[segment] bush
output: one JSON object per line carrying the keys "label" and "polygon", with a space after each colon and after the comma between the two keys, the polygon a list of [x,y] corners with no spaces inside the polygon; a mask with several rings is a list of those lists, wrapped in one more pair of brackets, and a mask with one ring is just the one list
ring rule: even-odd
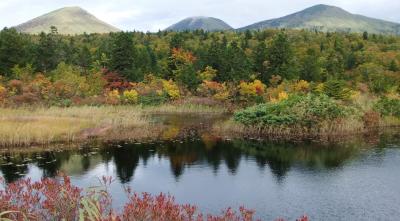
{"label": "bush", "polygon": [[127,90],[123,92],[123,98],[125,102],[130,104],[134,104],[138,102],[138,98],[139,96],[137,91],[135,90]]}
{"label": "bush", "polygon": [[118,90],[115,89],[115,90],[108,91],[106,94],[106,103],[108,104],[115,105],[119,104],[120,98],[121,97]]}
{"label": "bush", "polygon": [[328,96],[339,100],[347,100],[351,98],[352,92],[349,88],[347,88],[344,81],[338,80],[329,80],[323,84],[322,92]]}
{"label": "bush", "polygon": [[242,99],[247,100],[252,99],[258,96],[262,96],[265,92],[266,88],[266,85],[262,83],[262,82],[258,80],[254,80],[254,82],[246,83],[248,82],[241,82],[239,86],[239,92],[241,96]]}
{"label": "bush", "polygon": [[[69,177],[64,176],[57,179],[44,178],[37,182],[32,182],[29,178],[12,183],[6,185],[0,176],[0,186],[2,189],[0,192],[0,220],[86,220],[109,221],[118,221],[125,220],[130,221],[147,220],[162,221],[166,220],[183,221],[193,220],[202,221],[206,220],[211,221],[250,221],[255,220],[255,211],[240,207],[238,211],[231,208],[225,209],[221,213],[216,215],[210,214],[203,214],[196,206],[188,204],[183,205],[176,202],[173,196],[164,194],[160,194],[155,196],[147,193],[137,193],[127,189],[127,201],[121,209],[113,208],[113,199],[109,192],[112,181],[112,177],[103,177],[100,181],[100,186],[95,188],[90,188],[86,191],[73,185]],[[308,217],[304,216],[297,220],[308,221]]]}
{"label": "bush", "polygon": [[180,96],[180,92],[179,88],[172,80],[166,81],[167,80],[162,80],[163,88],[163,90],[167,93],[170,98],[174,100],[179,98]]}
{"label": "bush", "polygon": [[383,116],[392,116],[400,118],[400,99],[398,99],[392,98],[394,99],[386,98],[382,98],[375,104],[374,109],[378,112]]}
{"label": "bush", "polygon": [[247,125],[272,126],[293,126],[297,125],[307,127],[316,126],[325,121],[332,121],[339,118],[343,118],[350,115],[356,111],[352,108],[349,108],[341,105],[331,98],[325,95],[314,95],[310,94],[308,95],[293,95],[288,98],[276,103],[268,103],[257,105],[235,113],[234,120],[240,123]]}
{"label": "bush", "polygon": [[167,101],[167,97],[164,95],[160,95],[156,93],[152,93],[145,96],[140,96],[139,99],[139,103],[145,105],[158,105],[166,102]]}
{"label": "bush", "polygon": [[0,86],[0,102],[4,101],[6,97],[7,93],[7,89],[1,85]]}

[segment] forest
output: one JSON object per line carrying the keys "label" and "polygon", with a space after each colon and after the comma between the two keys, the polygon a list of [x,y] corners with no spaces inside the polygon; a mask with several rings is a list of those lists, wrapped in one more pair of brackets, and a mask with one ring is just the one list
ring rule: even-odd
{"label": "forest", "polygon": [[[365,33],[329,33],[301,30],[272,30],[236,32],[232,31],[216,32],[195,31],[178,32],[160,31],[156,33],[124,32],[105,34],[59,35],[56,27],[52,27],[50,34],[31,35],[19,33],[13,29],[4,29],[0,33],[0,105],[7,108],[26,106],[57,106],[64,107],[88,105],[156,105],[189,101],[200,105],[221,106],[234,113],[234,121],[246,126],[255,125],[264,129],[271,127],[290,127],[302,131],[306,128],[316,133],[332,133],[331,123],[335,122],[349,130],[395,125],[400,123],[400,37]],[[234,127],[225,125],[219,129]]]}

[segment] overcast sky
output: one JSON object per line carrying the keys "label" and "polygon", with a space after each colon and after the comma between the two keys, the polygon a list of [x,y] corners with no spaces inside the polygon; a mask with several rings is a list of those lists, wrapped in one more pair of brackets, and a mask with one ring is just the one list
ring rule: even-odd
{"label": "overcast sky", "polygon": [[100,19],[117,27],[124,30],[156,31],[165,28],[174,23],[184,18],[192,16],[208,16],[220,18],[235,28],[240,27],[264,20],[279,17],[298,11],[316,4],[326,4],[338,6],[350,12],[400,23],[400,0],[333,0],[329,1],[299,0],[185,0],[0,0],[0,27],[8,27],[16,25],[56,9],[68,6],[79,6],[85,9]]}

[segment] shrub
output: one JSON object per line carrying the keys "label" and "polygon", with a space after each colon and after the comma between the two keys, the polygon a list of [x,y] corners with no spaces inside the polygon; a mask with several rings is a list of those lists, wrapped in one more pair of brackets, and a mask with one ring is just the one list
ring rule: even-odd
{"label": "shrub", "polygon": [[351,98],[352,92],[351,90],[347,88],[344,81],[336,80],[329,80],[323,84],[323,90],[322,88],[323,93],[330,97],[340,100],[347,100]]}
{"label": "shrub", "polygon": [[310,88],[310,83],[304,80],[300,80],[300,81],[294,83],[293,88],[294,92],[297,92],[308,93]]}
{"label": "shrub", "polygon": [[110,104],[114,105],[119,104],[120,98],[121,97],[118,90],[115,89],[115,90],[108,91],[106,94],[106,101],[109,105]]}
{"label": "shrub", "polygon": [[12,95],[21,95],[23,92],[23,82],[19,80],[10,80],[8,84],[11,96]]}
{"label": "shrub", "polygon": [[[61,179],[54,179],[44,178],[37,182],[33,182],[29,179],[17,181],[17,182],[5,185],[0,176],[4,188],[0,192],[0,220],[68,220],[72,221],[79,220],[118,221],[125,220],[129,221],[148,220],[161,221],[165,220],[182,221],[194,220],[201,221],[207,220],[212,221],[251,221],[256,219],[254,217],[255,211],[240,207],[238,211],[228,208],[218,215],[204,214],[199,211],[196,206],[188,204],[182,205],[177,203],[172,196],[164,194],[153,196],[147,193],[138,194],[127,189],[128,200],[121,211],[116,209],[112,208],[112,198],[109,193],[109,189],[112,182],[112,177],[103,177],[100,182],[100,187],[92,188],[85,192],[81,189],[71,184],[70,177],[63,176]],[[306,216],[299,219],[306,221]]]}
{"label": "shrub", "polygon": [[378,112],[383,116],[393,116],[399,118],[400,118],[400,99],[393,98],[393,99],[384,97],[386,98],[382,98],[375,104],[374,109]]}
{"label": "shrub", "polygon": [[3,102],[5,99],[7,95],[7,89],[1,85],[0,86],[0,102]]}
{"label": "shrub", "polygon": [[139,99],[139,103],[145,105],[158,105],[166,102],[167,101],[167,97],[163,94],[152,93],[144,96],[140,96]]}
{"label": "shrub", "polygon": [[170,98],[174,100],[179,98],[180,96],[180,91],[178,86],[171,80],[167,81],[168,80],[162,80],[163,88],[163,90],[167,93]]}
{"label": "shrub", "polygon": [[137,92],[138,91],[131,89],[133,90],[127,90],[123,92],[123,98],[125,102],[130,104],[134,104],[138,102],[138,98],[139,96]]}
{"label": "shrub", "polygon": [[51,81],[46,77],[42,74],[37,74],[33,80],[31,84],[31,86],[37,94],[37,96],[45,100],[46,100],[50,99],[52,90],[53,90],[53,85]]}
{"label": "shrub", "polygon": [[199,72],[198,74],[199,78],[200,79],[204,81],[212,81],[217,75],[217,70],[216,70],[209,66],[207,66],[203,72]]}
{"label": "shrub", "polygon": [[355,112],[354,108],[349,108],[339,104],[327,96],[323,95],[314,95],[311,94],[302,96],[296,95],[289,96],[289,98],[276,103],[268,103],[257,105],[235,113],[234,120],[243,124],[248,125],[271,126],[303,126],[309,128],[320,124],[325,121],[332,121],[339,118],[343,118]]}
{"label": "shrub", "polygon": [[210,81],[204,80],[202,84],[198,87],[197,91],[199,95],[206,97],[212,97],[218,100],[224,101],[228,99],[230,95],[230,92],[226,84],[227,83],[221,83],[214,81]]}
{"label": "shrub", "polygon": [[248,100],[249,99],[254,98],[257,96],[262,96],[264,93],[266,89],[266,85],[261,82],[260,80],[254,80],[254,81],[249,83],[245,82],[241,82],[239,86],[239,93],[244,100]]}
{"label": "shrub", "polygon": [[61,98],[65,99],[66,98],[71,98],[75,96],[86,96],[89,92],[90,86],[85,76],[81,76],[81,70],[77,67],[72,66],[64,63],[60,63],[57,67],[52,73],[52,77],[55,83],[55,94]]}

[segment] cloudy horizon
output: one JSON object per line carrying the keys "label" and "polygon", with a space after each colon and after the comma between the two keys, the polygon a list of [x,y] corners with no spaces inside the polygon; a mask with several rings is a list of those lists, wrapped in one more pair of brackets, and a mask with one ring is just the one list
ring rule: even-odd
{"label": "cloudy horizon", "polygon": [[122,0],[112,2],[103,0],[0,0],[0,27],[12,27],[49,12],[63,7],[74,6],[78,6],[86,10],[100,19],[123,30],[155,31],[162,30],[175,23],[187,17],[196,16],[206,16],[215,17],[223,20],[233,27],[237,28],[265,20],[279,17],[299,11],[317,4],[326,4],[340,7],[350,12],[384,20],[400,23],[400,1],[395,2],[392,0],[354,0],[350,1],[342,0],[321,1],[307,0],[282,0],[278,2],[255,0],[204,0],[198,1],[170,0],[161,2],[152,0]]}

